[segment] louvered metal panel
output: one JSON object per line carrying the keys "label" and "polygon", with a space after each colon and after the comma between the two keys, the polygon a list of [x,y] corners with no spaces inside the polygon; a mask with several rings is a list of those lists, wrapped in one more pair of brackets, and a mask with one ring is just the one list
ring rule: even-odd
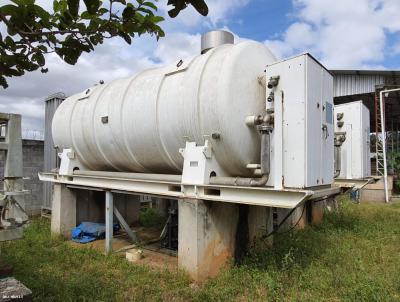
{"label": "louvered metal panel", "polygon": [[[45,130],[44,137],[45,135],[44,148],[44,171],[49,172],[59,166],[59,160],[57,154],[57,150],[55,150],[52,136],[51,131],[52,120],[55,112],[58,107],[61,103],[66,97],[64,93],[57,93],[49,96],[45,101]],[[43,182],[43,204],[42,208],[51,209],[52,191],[52,183],[48,182]]]}

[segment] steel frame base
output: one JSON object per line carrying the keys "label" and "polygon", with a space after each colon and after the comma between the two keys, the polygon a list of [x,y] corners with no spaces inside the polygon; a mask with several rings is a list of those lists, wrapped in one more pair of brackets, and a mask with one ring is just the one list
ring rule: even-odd
{"label": "steel frame base", "polygon": [[268,187],[247,187],[233,186],[211,185],[197,185],[183,184],[180,182],[144,180],[127,177],[128,173],[118,173],[118,177],[104,177],[96,175],[79,175],[61,176],[56,173],[44,173],[39,173],[39,179],[43,181],[47,181],[55,183],[64,184],[70,187],[93,190],[102,190],[117,193],[144,194],[159,197],[175,199],[195,199],[224,202],[245,204],[261,206],[284,208],[293,208],[306,200],[320,198],[333,195],[340,193],[340,188],[336,187],[309,189],[276,189]]}

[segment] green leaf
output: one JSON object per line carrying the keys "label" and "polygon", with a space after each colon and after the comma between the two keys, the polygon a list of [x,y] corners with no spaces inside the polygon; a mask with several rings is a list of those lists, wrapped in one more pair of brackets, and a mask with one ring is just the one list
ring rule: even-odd
{"label": "green leaf", "polygon": [[100,1],[98,0],[83,0],[83,1],[85,4],[88,12],[93,15],[96,14],[100,6]]}
{"label": "green leaf", "polygon": [[206,16],[208,15],[208,7],[205,2],[204,0],[191,0],[190,2],[192,5],[201,15]]}
{"label": "green leaf", "polygon": [[20,76],[23,74],[23,70],[22,73],[20,70],[16,69],[9,69],[8,73],[12,76]]}
{"label": "green leaf", "polygon": [[94,18],[96,18],[96,16],[91,14],[87,11],[86,11],[82,13],[81,16],[82,19],[90,20]]}
{"label": "green leaf", "polygon": [[157,11],[157,7],[154,3],[150,2],[145,2],[144,1],[143,6],[145,6],[149,7],[155,10],[156,11]]}
{"label": "green leaf", "polygon": [[44,66],[45,64],[45,59],[42,53],[41,52],[37,52],[32,55],[32,60],[33,60],[37,62],[39,66]]}
{"label": "green leaf", "polygon": [[17,34],[17,31],[12,27],[7,27],[7,33],[11,36],[13,36]]}
{"label": "green leaf", "polygon": [[1,75],[0,76],[0,86],[2,86],[5,90],[8,86],[8,84],[5,77]]}
{"label": "green leaf", "polygon": [[168,11],[168,15],[172,18],[174,18],[179,14],[180,10],[181,9],[175,8],[172,9]]}
{"label": "green leaf", "polygon": [[54,0],[53,3],[53,10],[54,12],[58,12],[60,8],[60,3],[56,0]]}
{"label": "green leaf", "polygon": [[37,16],[40,17],[41,20],[45,26],[50,26],[49,20],[50,18],[50,14],[45,10],[41,7],[37,5],[34,5],[34,9]]}
{"label": "green leaf", "polygon": [[129,20],[135,16],[135,11],[131,6],[127,6],[127,8],[126,6],[122,13],[123,20],[127,21],[128,20]]}
{"label": "green leaf", "polygon": [[149,9],[142,7],[141,7],[136,10],[139,11],[140,11],[150,15],[153,15],[153,12]]}
{"label": "green leaf", "polygon": [[128,44],[131,44],[132,41],[130,36],[124,32],[123,33],[122,31],[117,34],[124,39]]}
{"label": "green leaf", "polygon": [[164,21],[164,18],[160,16],[152,16],[151,19],[151,21],[155,23],[160,23],[158,22]]}
{"label": "green leaf", "polygon": [[9,5],[5,5],[1,7],[0,8],[1,13],[6,16],[10,16],[18,14],[19,8],[17,6],[10,4]]}
{"label": "green leaf", "polygon": [[79,8],[79,4],[80,0],[68,0],[68,8],[71,15],[75,17],[78,16]]}

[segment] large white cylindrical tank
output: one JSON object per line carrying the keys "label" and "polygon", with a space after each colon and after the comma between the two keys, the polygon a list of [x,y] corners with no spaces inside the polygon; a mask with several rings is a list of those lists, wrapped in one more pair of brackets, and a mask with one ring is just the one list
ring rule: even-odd
{"label": "large white cylindrical tank", "polygon": [[213,153],[222,168],[229,174],[237,176],[248,176],[250,172],[245,166],[250,163],[259,163],[260,139],[258,132],[244,124],[247,116],[262,113],[265,107],[265,88],[260,80],[264,73],[265,66],[275,61],[275,57],[263,44],[251,41],[234,44],[230,44],[219,46],[190,60],[179,60],[170,66],[143,71],[135,76],[113,81],[107,84],[98,85],[66,99],[57,110],[53,119],[52,132],[55,145],[60,148],[72,148],[83,165],[92,170],[112,170],[129,172],[176,173],[182,172],[183,162],[179,149],[184,147],[186,141],[193,141],[203,145],[206,138],[211,141]]}

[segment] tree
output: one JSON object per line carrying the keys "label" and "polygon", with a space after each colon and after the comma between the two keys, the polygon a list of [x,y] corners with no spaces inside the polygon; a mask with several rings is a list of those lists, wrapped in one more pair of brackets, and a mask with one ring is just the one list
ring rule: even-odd
{"label": "tree", "polygon": [[[92,52],[95,46],[103,43],[105,39],[120,37],[130,44],[135,36],[139,36],[146,33],[159,38],[165,36],[162,29],[158,24],[165,19],[156,14],[157,10],[156,0],[53,0],[53,11],[51,12],[36,4],[34,0],[11,0],[9,3],[0,7],[0,28],[6,28],[7,32],[3,34],[0,31],[0,86],[8,87],[6,77],[20,76],[27,72],[40,69],[43,73],[47,72],[45,54],[54,52],[68,64],[74,65],[83,52]],[[172,9],[168,13],[170,17],[174,18],[190,4],[202,15],[208,15],[208,8],[204,0],[168,0],[168,5],[172,5]]]}

